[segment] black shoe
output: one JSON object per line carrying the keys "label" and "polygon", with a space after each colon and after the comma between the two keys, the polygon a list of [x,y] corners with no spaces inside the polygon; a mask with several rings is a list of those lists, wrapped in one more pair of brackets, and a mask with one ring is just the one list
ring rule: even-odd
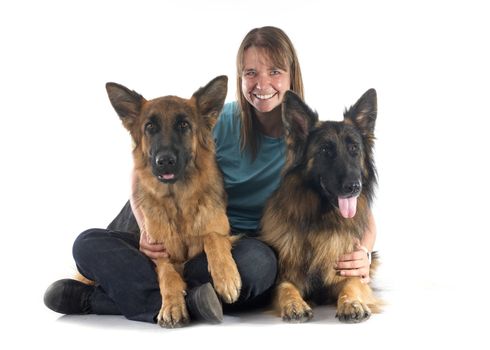
{"label": "black shoe", "polygon": [[44,295],[44,304],[50,309],[56,312],[64,314],[87,314],[91,312],[90,307],[89,299],[94,290],[94,287],[86,285],[76,280],[70,279],[63,279],[55,282],[48,287]]}
{"label": "black shoe", "polygon": [[199,320],[214,324],[223,322],[223,311],[222,306],[214,289],[210,282],[188,291],[185,299],[188,311],[193,320]]}

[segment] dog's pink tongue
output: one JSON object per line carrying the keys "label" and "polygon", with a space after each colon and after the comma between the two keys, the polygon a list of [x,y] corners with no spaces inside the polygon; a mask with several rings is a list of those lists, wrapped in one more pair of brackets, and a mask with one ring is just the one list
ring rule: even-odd
{"label": "dog's pink tongue", "polygon": [[352,218],[356,214],[357,198],[358,197],[342,198],[338,198],[339,209],[341,213],[341,215],[345,218]]}

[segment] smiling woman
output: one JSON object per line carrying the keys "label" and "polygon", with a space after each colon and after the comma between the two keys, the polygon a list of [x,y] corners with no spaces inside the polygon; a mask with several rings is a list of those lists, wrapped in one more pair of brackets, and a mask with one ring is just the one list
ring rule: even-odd
{"label": "smiling woman", "polygon": [[[245,99],[256,109],[256,116],[264,122],[262,119],[267,118],[267,114],[276,108],[281,102],[285,93],[291,87],[289,69],[283,65],[279,67],[274,66],[262,48],[251,47],[244,52],[244,69],[242,75],[242,88]],[[272,137],[278,135],[268,135]]]}
{"label": "smiling woman", "polygon": [[253,29],[246,35],[237,53],[237,101],[241,114],[241,120],[242,126],[240,134],[241,150],[247,149],[254,159],[258,151],[261,140],[260,134],[270,137],[278,138],[283,134],[280,104],[286,91],[293,90],[303,99],[303,81],[299,61],[294,47],[288,36],[279,28],[269,26]]}

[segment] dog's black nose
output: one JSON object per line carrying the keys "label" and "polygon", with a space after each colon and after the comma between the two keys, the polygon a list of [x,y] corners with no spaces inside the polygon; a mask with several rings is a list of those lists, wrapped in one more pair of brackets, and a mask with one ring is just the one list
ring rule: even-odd
{"label": "dog's black nose", "polygon": [[176,163],[176,156],[171,152],[160,152],[156,157],[155,161],[158,166],[174,166]]}
{"label": "dog's black nose", "polygon": [[361,190],[361,183],[358,181],[350,181],[343,184],[343,194],[346,195],[354,195],[358,194]]}

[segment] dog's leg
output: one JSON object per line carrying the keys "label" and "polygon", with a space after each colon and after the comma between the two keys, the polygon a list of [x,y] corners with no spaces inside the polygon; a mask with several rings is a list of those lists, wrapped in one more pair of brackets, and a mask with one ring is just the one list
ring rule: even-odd
{"label": "dog's leg", "polygon": [[208,268],[210,272],[216,292],[220,295],[224,302],[229,303],[235,302],[239,297],[241,286],[241,279],[235,262],[231,253],[231,243],[229,235],[221,235],[217,233],[209,233],[204,238],[204,250],[206,254],[208,262]]}
{"label": "dog's leg", "polygon": [[276,308],[280,309],[280,314],[283,320],[289,322],[305,322],[309,320],[313,317],[313,312],[309,305],[304,301],[299,290],[292,283],[284,281],[277,286],[275,300]]}
{"label": "dog's leg", "polygon": [[369,284],[363,284],[359,278],[353,277],[355,278],[347,278],[343,284],[338,295],[337,306],[337,312],[336,316],[341,322],[352,323],[358,323],[367,320],[371,315],[372,311],[369,306],[371,305],[375,307],[377,303]]}
{"label": "dog's leg", "polygon": [[186,288],[186,285],[181,276],[175,269],[173,265],[166,259],[158,259],[156,263],[156,267],[161,295],[162,297],[162,307],[157,317],[157,321],[160,326],[167,328],[181,327],[189,322],[189,317],[186,306],[184,297]]}

